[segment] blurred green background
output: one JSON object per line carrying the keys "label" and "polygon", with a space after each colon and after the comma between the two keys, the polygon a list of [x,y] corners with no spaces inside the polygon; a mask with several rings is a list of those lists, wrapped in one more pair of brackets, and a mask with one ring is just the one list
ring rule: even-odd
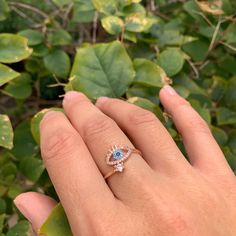
{"label": "blurred green background", "polygon": [[180,136],[170,120],[166,119],[158,95],[160,88],[165,84],[171,84],[182,96],[186,98],[207,122],[233,170],[236,171],[236,2],[232,0],[214,0],[210,1],[182,0],[47,0],[40,1],[30,0],[11,1],[0,0],[0,194],[0,236],[29,235],[31,231],[30,225],[14,207],[13,200],[19,193],[27,191],[38,191],[57,198],[56,194],[43,165],[40,154],[38,124],[47,110],[60,108],[62,96],[68,90],[82,91],[94,101],[100,96],[121,97],[131,102],[154,112],[167,128],[181,149],[185,153]]}

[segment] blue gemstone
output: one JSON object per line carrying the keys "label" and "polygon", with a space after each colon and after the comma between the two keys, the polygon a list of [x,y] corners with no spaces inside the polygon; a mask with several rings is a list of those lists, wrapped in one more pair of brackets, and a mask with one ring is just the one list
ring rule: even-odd
{"label": "blue gemstone", "polygon": [[113,157],[118,160],[122,158],[124,156],[124,152],[119,149],[118,149],[114,151],[113,152]]}

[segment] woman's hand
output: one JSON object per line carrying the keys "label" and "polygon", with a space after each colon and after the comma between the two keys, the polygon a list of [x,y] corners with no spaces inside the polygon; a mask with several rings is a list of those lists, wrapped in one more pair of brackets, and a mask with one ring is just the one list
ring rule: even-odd
{"label": "woman's hand", "polygon": [[[97,102],[95,107],[84,94],[69,91],[64,98],[63,105],[66,115],[60,112],[51,112],[47,113],[41,123],[41,150],[46,167],[67,215],[70,225],[75,236],[121,236],[142,236],[146,235],[161,236],[236,236],[236,179],[219,147],[213,137],[207,125],[194,109],[169,86],[165,86],[160,92],[160,98],[163,105],[172,118],[182,138],[189,157],[190,163],[184,157],[167,131],[158,119],[150,112],[121,100],[101,97]],[[15,203],[37,229],[40,226],[56,202],[43,196],[26,192],[16,198]],[[106,180],[102,177],[113,169],[106,164],[105,156],[110,147],[115,144],[127,145],[141,150],[143,156],[133,153],[125,163],[125,170],[121,173],[116,173]],[[29,200],[34,203],[26,204]]]}

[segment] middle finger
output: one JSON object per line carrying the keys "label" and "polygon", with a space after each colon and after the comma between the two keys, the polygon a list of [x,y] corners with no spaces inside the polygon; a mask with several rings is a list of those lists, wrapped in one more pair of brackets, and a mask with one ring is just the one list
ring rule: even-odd
{"label": "middle finger", "polygon": [[[113,167],[108,166],[105,160],[105,156],[110,147],[116,144],[127,146],[134,148],[131,142],[114,121],[103,113],[96,107],[95,107],[85,95],[77,92],[68,92],[64,98],[63,105],[65,111],[72,124],[77,130],[79,132],[91,153],[96,163],[103,175],[105,175],[113,169]],[[136,186],[139,181],[149,181],[154,172],[140,155],[133,153],[125,163],[125,171],[121,174],[117,173],[108,178],[108,183],[115,195],[120,199],[133,197],[133,194],[137,195],[138,189]],[[129,191],[125,191],[123,190],[129,189]]]}

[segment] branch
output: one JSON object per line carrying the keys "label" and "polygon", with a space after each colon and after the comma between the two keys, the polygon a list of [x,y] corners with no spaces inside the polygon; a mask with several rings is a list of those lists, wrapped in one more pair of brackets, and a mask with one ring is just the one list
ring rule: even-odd
{"label": "branch", "polygon": [[30,10],[36,13],[46,19],[48,18],[48,15],[42,11],[35,7],[34,6],[22,3],[14,2],[9,2],[9,5],[16,6],[14,7],[19,7]]}

